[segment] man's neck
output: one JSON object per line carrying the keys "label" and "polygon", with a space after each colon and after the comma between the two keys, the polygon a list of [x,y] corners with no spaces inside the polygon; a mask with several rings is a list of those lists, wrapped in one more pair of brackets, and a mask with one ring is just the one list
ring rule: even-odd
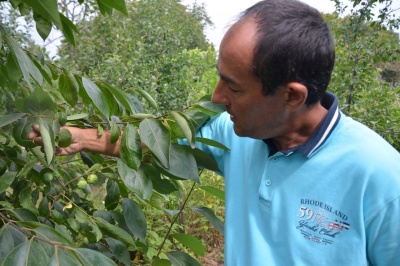
{"label": "man's neck", "polygon": [[303,109],[296,112],[288,123],[286,133],[281,136],[272,139],[272,141],[275,145],[278,151],[287,150],[298,146],[306,142],[310,137],[327,114],[328,110],[323,107],[320,103],[319,103],[314,106],[310,107],[303,107]]}

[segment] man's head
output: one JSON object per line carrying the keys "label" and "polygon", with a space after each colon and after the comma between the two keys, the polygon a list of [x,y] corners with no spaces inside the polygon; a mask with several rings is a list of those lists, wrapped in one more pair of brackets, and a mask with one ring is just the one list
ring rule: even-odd
{"label": "man's head", "polygon": [[[220,79],[215,89],[212,99],[214,103],[225,105],[234,125],[235,133],[240,136],[245,136],[258,139],[277,138],[290,134],[294,131],[302,130],[310,127],[304,124],[311,124],[311,131],[315,125],[314,120],[324,115],[319,111],[315,112],[311,111],[323,109],[318,102],[325,92],[333,66],[334,57],[333,42],[326,24],[322,20],[318,12],[299,2],[291,0],[278,1],[267,0],[259,3],[244,12],[241,17],[228,31],[221,42],[217,66]],[[297,12],[301,14],[291,14]]]}
{"label": "man's head", "polygon": [[323,20],[319,12],[315,9],[299,1],[293,0],[265,0],[259,2],[242,13],[239,21],[254,19],[257,25],[256,45],[254,49],[253,70],[256,77],[262,82],[265,95],[272,94],[281,86],[290,82],[298,82],[306,86],[308,90],[308,97],[305,104],[312,105],[321,99],[328,86],[333,68],[335,59],[334,44],[328,25]]}

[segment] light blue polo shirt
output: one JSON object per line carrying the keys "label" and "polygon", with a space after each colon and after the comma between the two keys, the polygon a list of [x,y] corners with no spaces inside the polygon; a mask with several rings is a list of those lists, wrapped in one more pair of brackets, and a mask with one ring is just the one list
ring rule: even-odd
{"label": "light blue polo shirt", "polygon": [[400,154],[376,133],[341,113],[338,108],[336,97],[328,92],[322,102],[329,111],[324,120],[307,142],[297,148],[285,151],[276,151],[269,141],[238,137],[234,132],[232,123],[228,114],[224,113],[212,119],[199,130],[198,135],[218,141],[228,147],[231,151],[226,151],[198,143],[198,147],[211,155],[215,158],[225,179],[226,206],[225,227],[225,266],[288,265],[379,265],[400,265]]}

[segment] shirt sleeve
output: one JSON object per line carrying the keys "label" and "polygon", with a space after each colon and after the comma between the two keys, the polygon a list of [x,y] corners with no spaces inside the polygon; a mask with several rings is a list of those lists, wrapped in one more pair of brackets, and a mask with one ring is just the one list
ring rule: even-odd
{"label": "shirt sleeve", "polygon": [[371,264],[378,266],[400,265],[400,196],[389,203],[381,210],[378,213],[366,226],[368,259]]}

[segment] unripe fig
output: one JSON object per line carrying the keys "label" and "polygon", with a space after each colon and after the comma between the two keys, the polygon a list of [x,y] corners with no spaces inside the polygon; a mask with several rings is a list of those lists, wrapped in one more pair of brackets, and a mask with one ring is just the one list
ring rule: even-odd
{"label": "unripe fig", "polygon": [[87,179],[87,181],[90,185],[91,184],[97,183],[98,179],[97,175],[93,174],[90,174]]}
{"label": "unripe fig", "polygon": [[60,124],[60,126],[64,126],[66,124],[67,120],[67,115],[64,113],[59,113],[58,117],[58,121]]}
{"label": "unripe fig", "polygon": [[53,179],[53,174],[50,172],[46,172],[43,176],[44,181],[47,182],[51,182]]}
{"label": "unripe fig", "polygon": [[87,181],[83,180],[80,180],[77,184],[78,188],[82,189],[86,188],[87,184],[88,186]]}
{"label": "unripe fig", "polygon": [[64,128],[60,129],[58,137],[58,146],[64,148],[70,146],[72,142],[72,136],[69,130]]}

